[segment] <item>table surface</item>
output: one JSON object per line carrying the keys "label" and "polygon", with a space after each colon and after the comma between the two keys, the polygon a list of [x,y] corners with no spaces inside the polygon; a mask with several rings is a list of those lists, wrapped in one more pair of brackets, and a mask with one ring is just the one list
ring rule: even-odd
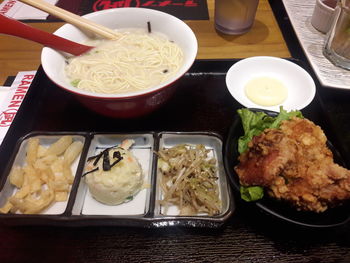
{"label": "table surface", "polygon": [[[326,34],[323,33],[314,28],[311,24],[311,20],[315,3],[315,1],[295,0],[282,0],[285,6],[287,13],[303,49],[311,65],[316,73],[319,80],[323,86],[346,89],[350,89],[350,71],[336,66],[327,59],[323,54],[323,50]],[[333,77],[337,75],[337,79]]]}
{"label": "table surface", "polygon": [[[275,262],[302,263],[325,262],[350,262],[350,228],[348,224],[341,227],[328,229],[312,229],[300,227],[276,220],[265,214],[255,207],[248,207],[239,200],[234,214],[223,227],[216,229],[173,227],[154,229],[111,227],[96,227],[10,226],[0,226],[0,262],[182,262]],[[270,55],[282,57],[295,57],[304,61],[307,69],[310,69],[285,14],[280,0],[270,0],[271,6],[267,0],[261,0],[255,25],[250,32],[242,36],[230,37],[216,33],[213,26],[213,1],[209,0],[210,21],[187,21],[199,38],[199,59],[239,58],[257,55]],[[188,84],[196,90],[199,97],[193,100],[184,88],[179,91],[173,101],[166,106],[163,111],[136,122],[112,122],[114,128],[142,130],[142,125],[158,130],[187,129],[190,115],[195,122],[192,128],[215,130],[224,134],[229,124],[227,118],[239,105],[232,99],[224,88],[224,74],[215,74],[209,75],[194,74],[187,77],[198,76],[206,80],[203,86],[197,84],[194,80]],[[40,45],[31,45],[28,41],[16,39],[18,46],[14,46],[14,38],[7,36],[0,36],[0,55],[1,81],[21,70],[33,70],[39,66]],[[43,130],[53,128],[64,129],[67,119],[61,119],[63,112],[69,112],[73,130],[80,130],[78,119],[88,120],[89,116],[82,115],[83,111],[74,102],[69,95],[66,100],[39,116],[38,121],[20,119],[29,126],[22,128],[18,133],[34,128]],[[334,124],[340,134],[346,134],[350,127],[347,121],[350,117],[350,109],[347,102],[347,92],[324,89],[317,84],[319,93],[323,100],[326,117],[335,114]],[[88,130],[91,125],[102,125],[101,130],[106,127],[106,120],[88,112],[93,120],[83,128]],[[48,31],[54,31],[61,23],[33,23],[33,25]],[[45,76],[42,83],[46,96],[53,85]],[[216,104],[202,107],[206,99],[204,90],[210,90],[210,100]],[[53,102],[56,96],[51,96],[49,101],[41,101],[39,109]],[[211,84],[217,84],[223,92],[213,92]],[[170,113],[174,122],[170,122],[163,113]],[[55,88],[52,92],[61,96],[63,91]],[[350,135],[344,139],[345,144],[350,145]],[[220,71],[220,62],[212,68]],[[32,114],[31,108],[28,113],[19,115],[26,116]],[[222,102],[224,107],[214,109]],[[197,119],[191,114],[200,113]],[[180,103],[185,108],[179,110]],[[49,116],[57,116],[57,121]]]}
{"label": "table surface", "polygon": [[[192,28],[198,39],[199,47],[197,59],[241,58],[259,55],[267,55],[281,57],[290,57],[289,51],[267,0],[261,0],[259,4],[255,22],[252,29],[248,33],[238,36],[229,36],[216,32],[214,25],[214,0],[208,0],[208,5],[210,20],[201,20],[185,21]],[[34,70],[38,68],[40,64],[40,54],[42,47],[41,45],[27,40],[17,38],[12,36],[0,35],[0,82],[2,85],[8,76],[16,75],[18,71]],[[49,32],[53,32],[64,24],[59,22],[51,23],[44,23],[36,22],[29,25]]]}

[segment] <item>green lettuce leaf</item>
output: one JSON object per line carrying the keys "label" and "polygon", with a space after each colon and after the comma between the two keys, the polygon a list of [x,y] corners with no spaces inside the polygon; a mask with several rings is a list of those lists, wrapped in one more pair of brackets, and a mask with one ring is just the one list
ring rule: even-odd
{"label": "green lettuce leaf", "polygon": [[264,194],[264,190],[263,187],[257,186],[251,186],[249,187],[241,186],[240,189],[241,198],[246,201],[248,202],[253,201],[255,201],[263,198]]}
{"label": "green lettuce leaf", "polygon": [[[272,117],[268,115],[263,112],[253,112],[248,109],[244,108],[237,111],[241,119],[244,132],[244,135],[239,138],[238,143],[238,152],[241,154],[245,152],[248,148],[248,145],[254,136],[260,135],[265,129],[270,128],[279,128],[282,121],[287,120],[293,117],[303,118],[302,112],[298,111],[292,111],[288,112],[281,107],[280,108],[280,113],[276,117]],[[248,186],[250,187],[241,186],[240,188],[241,198],[246,201],[254,201],[258,200],[262,198],[264,193],[263,187],[259,186]]]}
{"label": "green lettuce leaf", "polygon": [[284,120],[287,120],[293,117],[298,117],[303,118],[302,112],[298,111],[292,111],[288,112],[281,107],[280,112],[276,117],[272,117],[263,112],[253,112],[245,108],[237,110],[238,113],[242,121],[243,129],[245,134],[239,138],[238,143],[238,151],[240,154],[244,152],[248,149],[248,144],[254,136],[260,135],[265,129],[270,128],[279,128],[280,123]]}

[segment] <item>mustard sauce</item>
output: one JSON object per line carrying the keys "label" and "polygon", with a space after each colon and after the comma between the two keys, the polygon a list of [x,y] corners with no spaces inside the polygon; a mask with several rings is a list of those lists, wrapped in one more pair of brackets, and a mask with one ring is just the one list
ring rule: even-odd
{"label": "mustard sauce", "polygon": [[283,103],[286,99],[288,95],[288,91],[282,82],[274,78],[270,77],[258,77],[253,79],[249,80],[245,86],[245,93],[248,98],[253,102],[261,106],[274,106]]}

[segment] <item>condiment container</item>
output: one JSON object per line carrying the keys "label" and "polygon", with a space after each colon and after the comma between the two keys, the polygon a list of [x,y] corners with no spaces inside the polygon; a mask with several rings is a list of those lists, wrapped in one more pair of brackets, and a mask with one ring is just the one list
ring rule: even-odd
{"label": "condiment container", "polygon": [[334,13],[334,9],[337,3],[337,0],[316,0],[316,1],[313,13],[311,19],[311,23],[314,28],[323,33],[327,33],[329,30],[331,26],[333,19]]}
{"label": "condiment container", "polygon": [[328,32],[325,44],[323,51],[324,56],[329,60],[335,65],[350,70],[350,0],[340,0],[335,9],[335,14],[333,22],[330,31]]}

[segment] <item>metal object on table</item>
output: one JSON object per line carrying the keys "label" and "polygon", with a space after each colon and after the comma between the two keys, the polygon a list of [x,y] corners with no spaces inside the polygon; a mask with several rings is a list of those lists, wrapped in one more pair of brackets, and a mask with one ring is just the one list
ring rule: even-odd
{"label": "metal object on table", "polygon": [[324,48],[323,53],[331,62],[337,66],[350,70],[350,0],[340,0],[335,10],[335,14],[333,22],[330,30],[328,33]]}
{"label": "metal object on table", "polygon": [[311,22],[312,26],[318,30],[323,33],[327,33],[329,30],[331,26],[333,19],[335,5],[337,4],[337,0],[317,0],[314,9],[311,19]]}
{"label": "metal object on table", "polygon": [[[350,84],[349,71],[345,69],[333,65],[322,53],[324,45],[325,35],[317,30],[312,26],[310,21],[315,3],[311,1],[299,0],[282,0],[284,7],[290,20],[284,20],[281,16],[279,20],[282,25],[281,28],[284,33],[289,36],[294,32],[290,31],[288,21],[290,21],[292,27],[296,35],[297,39],[293,38],[295,40],[299,40],[302,49],[310,64],[322,85],[334,89],[340,89],[349,90]],[[279,5],[280,1],[273,1],[275,5]],[[300,46],[296,48],[300,51]],[[294,42],[296,46],[298,42]]]}

